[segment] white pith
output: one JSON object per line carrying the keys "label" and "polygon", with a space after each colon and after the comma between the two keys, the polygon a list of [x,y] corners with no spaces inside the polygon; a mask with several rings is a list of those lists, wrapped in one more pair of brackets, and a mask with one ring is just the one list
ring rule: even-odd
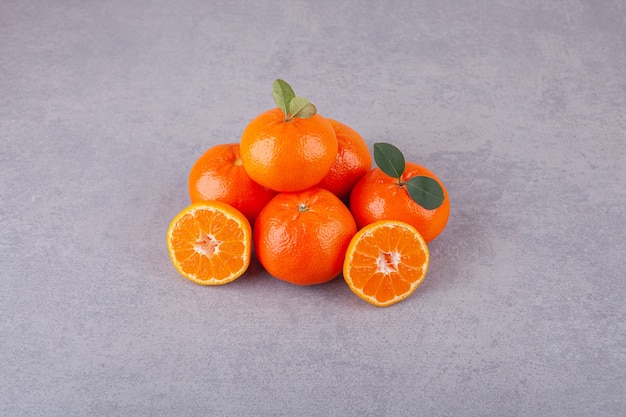
{"label": "white pith", "polygon": [[196,243],[194,244],[194,248],[196,252],[207,257],[210,257],[219,252],[220,241],[215,238],[212,234],[207,234],[202,232]]}
{"label": "white pith", "polygon": [[401,260],[401,255],[396,251],[386,252],[380,251],[376,261],[377,270],[375,271],[378,273],[382,273],[387,274],[398,271],[398,266]]}

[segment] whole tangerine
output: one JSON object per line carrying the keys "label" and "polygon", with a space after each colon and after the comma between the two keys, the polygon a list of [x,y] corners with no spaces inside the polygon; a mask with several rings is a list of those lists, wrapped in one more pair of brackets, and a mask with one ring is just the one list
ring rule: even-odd
{"label": "whole tangerine", "polygon": [[270,201],[258,216],[253,229],[253,240],[257,258],[266,271],[276,278],[297,285],[311,285],[325,283],[338,276],[342,271],[345,254],[351,239],[356,232],[356,224],[348,208],[331,192],[320,188],[313,187],[304,191],[295,193],[280,193]]}
{"label": "whole tangerine", "polygon": [[334,129],[329,121],[318,114],[315,106],[303,97],[296,96],[290,86],[282,80],[275,80],[273,88],[273,96],[278,107],[264,112],[257,116],[245,127],[240,140],[241,155],[244,167],[252,179],[262,185],[279,192],[291,192],[300,191],[318,184],[328,173],[336,158],[338,150],[338,144]]}
{"label": "whole tangerine", "polygon": [[[370,171],[355,185],[350,197],[350,209],[359,228],[380,220],[396,220],[408,223],[417,229],[428,244],[442,232],[446,225],[450,214],[450,205],[447,191],[443,184],[432,171],[418,164],[408,161],[400,178],[395,178],[386,174],[378,167]],[[429,177],[437,182],[443,191],[443,203],[435,209],[427,209],[415,202],[409,194],[406,184],[410,179],[418,176]]]}
{"label": "whole tangerine", "polygon": [[188,185],[191,202],[195,203],[214,200],[226,203],[238,210],[253,224],[259,212],[276,194],[276,192],[258,184],[252,180],[244,169],[240,155],[239,143],[228,143],[215,145],[207,150],[197,159],[189,173]]}
{"label": "whole tangerine", "polygon": [[284,114],[278,107],[260,114],[247,125],[241,136],[241,155],[244,167],[252,179],[258,183],[276,191],[287,192],[301,191],[317,184],[326,176],[334,162],[338,151],[337,137],[329,121],[317,114],[306,119],[293,118],[286,122]]}
{"label": "whole tangerine", "polygon": [[349,126],[333,119],[328,118],[335,132],[338,143],[338,151],[336,159],[331,167],[329,172],[317,186],[327,189],[337,196],[343,201],[347,201],[351,191],[354,186],[372,167],[372,158],[367,144],[363,138],[356,130]]}

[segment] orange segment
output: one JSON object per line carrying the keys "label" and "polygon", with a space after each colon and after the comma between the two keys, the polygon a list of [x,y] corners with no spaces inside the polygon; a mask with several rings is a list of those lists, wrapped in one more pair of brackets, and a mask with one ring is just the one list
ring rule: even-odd
{"label": "orange segment", "polygon": [[249,266],[251,255],[251,226],[243,214],[228,204],[216,201],[209,201],[193,204],[182,211],[173,219],[169,226],[167,234],[167,243],[170,256],[173,264],[179,273],[193,282],[203,285],[218,285],[230,282],[242,275]]}
{"label": "orange segment", "polygon": [[356,233],[349,244],[344,263],[343,274],[346,282],[353,292],[366,301],[380,307],[392,305],[408,297],[421,283],[426,275],[429,264],[429,251],[426,243],[418,231],[412,226],[404,222],[389,220],[383,220],[368,225]]}

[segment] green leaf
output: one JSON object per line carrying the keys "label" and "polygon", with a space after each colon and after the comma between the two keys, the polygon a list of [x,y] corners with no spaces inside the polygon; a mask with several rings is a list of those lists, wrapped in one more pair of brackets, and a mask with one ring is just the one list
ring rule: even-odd
{"label": "green leaf", "polygon": [[428,210],[432,210],[437,208],[444,202],[444,196],[442,188],[437,181],[429,177],[423,176],[416,176],[409,179],[404,185],[405,185],[410,196],[417,204]]}
{"label": "green leaf", "polygon": [[291,117],[295,117],[305,119],[313,116],[317,113],[316,107],[305,98],[300,96],[297,96],[291,100],[290,105],[291,113]]}
{"label": "green leaf", "polygon": [[401,151],[396,147],[387,143],[374,143],[374,158],[377,165],[384,173],[392,177],[399,179],[403,173],[405,168],[405,160]]}
{"label": "green leaf", "polygon": [[294,91],[289,84],[284,81],[280,79],[276,79],[273,84],[273,98],[278,107],[284,112],[286,118],[288,118],[290,113],[290,103],[295,97]]}

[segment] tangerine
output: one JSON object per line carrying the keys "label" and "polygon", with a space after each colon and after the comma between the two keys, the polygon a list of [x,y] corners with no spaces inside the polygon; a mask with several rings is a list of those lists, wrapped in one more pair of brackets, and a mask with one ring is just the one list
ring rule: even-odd
{"label": "tangerine", "polygon": [[210,200],[222,201],[232,206],[244,214],[250,223],[254,224],[256,217],[263,207],[275,196],[276,192],[258,184],[252,180],[244,169],[240,155],[239,143],[229,143],[215,145],[204,152],[194,164],[189,174],[188,183],[191,202],[195,203]]}
{"label": "tangerine", "polygon": [[332,192],[343,201],[347,201],[351,191],[354,186],[372,167],[372,158],[366,142],[358,132],[349,126],[330,118],[328,120],[331,124],[335,132],[338,143],[338,151],[336,159],[331,167],[329,172],[317,186],[324,188]]}
{"label": "tangerine", "polygon": [[247,270],[251,259],[252,237],[251,227],[245,216],[236,209],[225,203],[217,201],[207,201],[190,205],[174,217],[168,228],[166,240],[170,257],[174,266],[180,274],[195,283],[203,285],[216,285],[225,284],[234,280],[243,274]]}
{"label": "tangerine", "polygon": [[[417,229],[428,244],[442,232],[446,225],[450,214],[450,205],[447,191],[441,181],[428,169],[418,164],[407,161],[404,170],[398,179],[386,174],[378,167],[371,170],[355,185],[350,196],[350,209],[359,228],[380,220],[394,220],[403,221],[410,224]],[[409,194],[406,184],[410,179],[419,176],[423,176],[431,178],[437,182],[443,191],[443,203],[435,209],[428,209],[415,202]]]}
{"label": "tangerine", "polygon": [[287,192],[301,191],[317,184],[327,175],[336,158],[338,150],[337,138],[330,122],[318,114],[306,119],[293,118],[286,122],[284,114],[278,107],[258,115],[248,124],[242,134],[240,143],[243,165],[250,177],[258,183],[276,191]]}
{"label": "tangerine", "polygon": [[299,285],[310,285],[328,282],[341,273],[345,252],[352,237],[356,232],[356,225],[350,211],[334,194],[324,189],[314,187],[298,193],[280,193],[271,200],[257,217],[253,233],[253,241],[257,258],[269,274],[281,280]]}
{"label": "tangerine", "polygon": [[240,140],[241,156],[244,167],[254,181],[273,190],[281,192],[291,192],[300,191],[318,184],[328,173],[336,158],[338,150],[337,138],[330,122],[318,114],[316,107],[304,97],[296,96],[291,87],[282,80],[274,80],[273,97],[278,107],[262,113],[256,117],[245,127]]}
{"label": "tangerine", "polygon": [[425,241],[417,230],[407,223],[391,220],[384,220],[369,224],[357,232],[351,241],[347,250],[343,270],[343,276],[350,289],[361,298],[374,305],[381,307],[392,305],[406,298],[414,292],[424,279],[428,269],[430,257],[429,250]]}

